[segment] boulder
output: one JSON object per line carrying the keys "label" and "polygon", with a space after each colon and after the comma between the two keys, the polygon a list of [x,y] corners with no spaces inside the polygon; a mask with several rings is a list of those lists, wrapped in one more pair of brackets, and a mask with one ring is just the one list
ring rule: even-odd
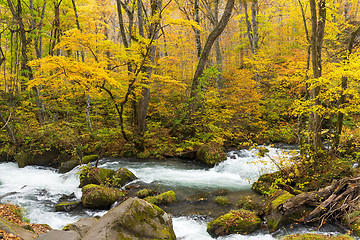
{"label": "boulder", "polygon": [[35,233],[24,228],[16,224],[9,221],[4,218],[0,217],[0,229],[6,232],[6,233],[10,233],[20,237],[21,239],[26,240],[33,240],[36,235]]}
{"label": "boulder", "polygon": [[282,205],[286,202],[295,196],[284,190],[281,190],[274,193],[268,197],[266,205],[267,212],[266,213],[266,218],[268,225],[269,231],[275,231],[281,227],[288,224],[298,221],[305,218],[313,208],[305,208],[304,206],[300,206],[293,211],[284,213],[282,210]]}
{"label": "boulder", "polygon": [[237,200],[236,206],[241,209],[250,210],[259,210],[260,208],[258,204],[253,200],[251,196],[242,196],[242,197],[238,202]]}
{"label": "boulder", "polygon": [[145,189],[147,188],[140,190],[136,193],[136,195],[138,198],[142,198],[142,199],[147,197],[156,195],[157,194],[156,190],[152,189]]}
{"label": "boulder", "polygon": [[50,166],[55,167],[60,165],[60,163],[66,161],[70,159],[70,157],[68,154],[64,153],[57,149],[54,149],[40,153],[18,153],[15,157],[16,162],[17,162],[19,167],[22,168],[29,165],[44,166]]}
{"label": "boulder", "polygon": [[81,169],[80,174],[80,186],[78,187],[82,187],[89,184],[105,184],[110,187],[121,187],[127,183],[128,183],[136,179],[136,177],[132,172],[125,168],[121,168],[116,171],[109,169],[90,167],[86,166]]}
{"label": "boulder", "polygon": [[110,178],[111,179],[115,172],[114,170],[101,168],[85,166],[81,168],[80,175],[80,186],[78,187],[83,187],[89,184],[95,184],[99,185],[100,184],[105,183],[105,181],[109,182]]}
{"label": "boulder", "polygon": [[165,192],[155,196],[150,196],[145,198],[146,201],[153,204],[157,205],[166,204],[173,203],[171,202],[177,201],[177,198],[175,192],[171,190],[172,191]]}
{"label": "boulder", "polygon": [[141,240],[160,239],[175,240],[176,238],[173,228],[171,216],[159,208],[141,199],[134,198],[130,198],[118,206],[113,208],[96,222],[83,237],[82,240],[113,240],[124,239]]}
{"label": "boulder", "polygon": [[275,176],[273,176],[277,173],[271,173],[269,174],[264,174],[260,176],[258,180],[253,183],[252,188],[253,190],[262,195],[267,195],[270,193],[271,187],[275,179]]}
{"label": "boulder", "polygon": [[196,155],[196,159],[201,162],[209,166],[213,166],[218,163],[222,161],[226,160],[226,155],[221,146],[221,145],[215,142],[211,142],[201,146]]}
{"label": "boulder", "polygon": [[115,202],[123,200],[124,194],[121,190],[115,188],[111,188],[93,184],[85,185],[82,189],[82,195],[81,199],[82,203],[85,208],[98,209],[109,209]]}
{"label": "boulder", "polygon": [[55,230],[51,230],[51,231],[38,235],[40,236],[35,239],[38,240],[81,240],[81,238],[79,234],[77,232],[73,231],[67,231]]}
{"label": "boulder", "polygon": [[100,155],[86,155],[88,156],[84,156],[81,161],[81,164],[87,164],[92,162],[98,160],[99,156]]}
{"label": "boulder", "polygon": [[116,186],[117,185],[124,186],[124,185],[137,179],[137,177],[129,170],[125,168],[120,168],[114,173],[113,177],[113,181],[112,179],[114,185]]}
{"label": "boulder", "polygon": [[98,220],[99,219],[92,217],[88,217],[90,218],[83,218],[78,221],[77,222],[66,225],[62,230],[65,231],[73,231],[79,234],[81,238],[86,234],[89,230]]}
{"label": "boulder", "polygon": [[61,173],[65,173],[70,171],[74,168],[79,165],[79,161],[77,160],[68,160],[70,161],[62,162],[59,169],[60,174]]}
{"label": "boulder", "polygon": [[223,236],[231,234],[249,234],[260,228],[261,224],[261,219],[253,212],[243,209],[238,210],[233,210],[226,214],[221,216],[218,218],[208,223],[207,231],[212,237],[216,237]]}
{"label": "boulder", "polygon": [[63,211],[67,212],[71,211],[80,206],[81,202],[75,201],[67,202],[68,201],[64,202],[61,202],[55,206],[55,210],[56,212]]}

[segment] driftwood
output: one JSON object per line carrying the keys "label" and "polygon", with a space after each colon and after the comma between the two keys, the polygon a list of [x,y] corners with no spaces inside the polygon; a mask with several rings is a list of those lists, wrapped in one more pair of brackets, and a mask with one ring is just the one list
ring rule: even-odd
{"label": "driftwood", "polygon": [[288,214],[293,212],[302,207],[314,208],[307,216],[304,221],[304,223],[318,223],[320,226],[327,221],[336,220],[340,219],[347,213],[354,211],[360,202],[360,177],[346,178],[339,180],[334,180],[331,185],[317,191],[309,192],[304,192],[289,199],[277,209],[284,214]]}

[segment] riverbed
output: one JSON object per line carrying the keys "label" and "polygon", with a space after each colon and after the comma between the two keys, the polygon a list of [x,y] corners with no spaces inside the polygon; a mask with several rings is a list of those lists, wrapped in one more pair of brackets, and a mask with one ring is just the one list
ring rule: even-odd
{"label": "riverbed", "polygon": [[[240,197],[244,195],[254,194],[251,190],[251,185],[261,174],[276,171],[275,160],[281,156],[290,157],[283,153],[284,148],[267,147],[270,151],[263,157],[258,156],[255,149],[251,150],[230,151],[227,155],[227,160],[212,168],[207,167],[189,160],[174,159],[158,160],[142,160],[134,158],[104,158],[99,161],[99,166],[116,170],[120,167],[128,168],[139,178],[134,184],[144,184],[164,190],[171,189],[175,191],[181,201],[195,194],[210,193],[220,189],[227,189],[233,196]],[[18,168],[16,163],[0,163],[0,202],[20,205],[25,211],[25,217],[35,223],[46,223],[55,229],[60,229],[69,223],[74,222],[83,217],[96,216],[102,216],[107,211],[82,210],[69,213],[61,212],[54,212],[54,206],[58,203],[61,196],[74,193],[79,200],[81,196],[81,189],[79,188],[78,167],[67,173],[61,175],[57,169],[34,166],[30,166],[23,168]],[[206,233],[206,224],[210,219],[206,216],[192,214],[189,216],[185,213],[173,217],[174,230],[178,239],[187,240],[200,240],[213,239]],[[275,239],[273,236],[263,231],[250,236],[232,235],[222,239],[245,239],[249,240],[258,239]]]}

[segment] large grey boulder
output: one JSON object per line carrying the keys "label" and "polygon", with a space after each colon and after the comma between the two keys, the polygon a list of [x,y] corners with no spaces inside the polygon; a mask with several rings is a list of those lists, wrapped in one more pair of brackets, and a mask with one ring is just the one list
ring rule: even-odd
{"label": "large grey boulder", "polygon": [[173,232],[172,220],[171,216],[158,207],[147,202],[141,199],[132,198],[127,200],[118,206],[112,209],[97,221],[82,238],[82,240],[111,240],[126,239],[139,240],[162,239],[175,240],[176,238],[174,231]]}
{"label": "large grey boulder", "polygon": [[16,224],[9,221],[4,218],[0,217],[0,229],[6,232],[6,233],[10,233],[20,237],[24,240],[33,240],[36,235],[35,233],[28,230]]}
{"label": "large grey boulder", "polygon": [[81,238],[79,234],[77,232],[73,231],[66,231],[56,230],[52,230],[46,233],[40,234],[40,236],[35,239],[37,240],[81,240]]}
{"label": "large grey boulder", "polygon": [[90,218],[83,218],[78,221],[77,222],[66,225],[62,230],[67,231],[73,231],[77,232],[80,236],[82,238],[89,230],[89,229],[99,220],[93,217],[88,217]]}

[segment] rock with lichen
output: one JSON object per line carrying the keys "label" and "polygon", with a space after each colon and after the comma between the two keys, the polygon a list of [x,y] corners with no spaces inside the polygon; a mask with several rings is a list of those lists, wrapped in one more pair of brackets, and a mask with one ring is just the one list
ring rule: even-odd
{"label": "rock with lichen", "polygon": [[176,238],[173,228],[171,216],[158,207],[141,199],[134,198],[130,198],[118,206],[112,209],[97,221],[82,238],[82,240],[116,240],[121,239],[144,240],[158,239],[159,240],[165,239],[170,240],[175,240]]}
{"label": "rock with lichen", "polygon": [[155,196],[150,196],[145,198],[144,200],[148,201],[148,202],[156,205],[167,204],[171,203],[175,201],[177,201],[177,199],[176,195],[174,191],[169,191],[165,192]]}
{"label": "rock with lichen", "polygon": [[80,173],[79,171],[80,179],[80,186],[78,187],[82,187],[89,184],[101,184],[105,185],[109,187],[121,187],[127,183],[128,183],[138,178],[129,170],[125,168],[120,168],[116,171],[109,169],[93,167],[85,166],[87,167],[82,167]]}
{"label": "rock with lichen", "polygon": [[85,208],[98,209],[109,209],[115,202],[123,200],[124,194],[122,191],[116,188],[111,188],[93,184],[85,185],[82,189],[82,195],[81,199],[82,203]]}
{"label": "rock with lichen", "polygon": [[242,209],[238,210],[233,210],[226,214],[221,216],[218,218],[208,223],[207,231],[212,237],[216,237],[228,235],[233,234],[249,234],[260,228],[261,224],[261,219],[254,212]]}
{"label": "rock with lichen", "polygon": [[213,166],[220,162],[225,161],[226,159],[226,155],[221,145],[215,142],[211,142],[201,146],[197,152],[196,157],[197,160],[209,166]]}

